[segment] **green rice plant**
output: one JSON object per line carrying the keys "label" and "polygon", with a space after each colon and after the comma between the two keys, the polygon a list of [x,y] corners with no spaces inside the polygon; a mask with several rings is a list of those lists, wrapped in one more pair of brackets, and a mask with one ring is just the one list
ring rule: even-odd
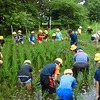
{"label": "green rice plant", "polygon": [[[25,59],[29,59],[32,61],[32,65],[34,68],[33,73],[33,77],[32,81],[33,89],[32,96],[36,95],[35,94],[35,93],[39,94],[41,87],[39,83],[40,76],[40,72],[47,63],[49,63],[53,62],[55,58],[59,57],[63,59],[63,66],[61,69],[61,74],[59,77],[59,78],[63,75],[63,71],[67,68],[72,68],[73,62],[74,64],[73,58],[74,54],[70,51],[70,41],[67,39],[66,39],[62,41],[52,41],[50,40],[46,42],[44,42],[40,44],[36,42],[37,43],[33,46],[29,44],[28,39],[26,36],[24,39],[25,40],[23,45],[16,46],[16,44],[14,43],[12,43],[11,38],[7,38],[6,43],[2,52],[4,56],[3,62],[4,60],[4,62],[1,68],[0,69],[0,83],[1,91],[0,96],[5,99],[10,98],[16,100],[25,98],[25,91],[24,87],[22,87],[19,89],[16,84],[17,80],[17,73],[19,69],[19,65],[20,67],[23,63]],[[97,51],[95,45],[91,43],[90,39],[90,35],[85,34],[78,36],[79,41],[78,46],[82,47],[85,52],[89,54],[90,60],[90,71],[87,82],[88,80],[89,85],[93,84],[93,79],[95,68],[96,68],[94,64],[94,56],[96,52],[100,52],[100,50]],[[78,79],[77,87],[75,90],[75,96],[78,97],[76,96],[80,93],[81,95],[81,90],[83,79],[81,76],[79,80]],[[52,96],[53,99],[56,100],[56,93],[55,96]],[[64,30],[64,36],[66,32]],[[7,94],[8,90],[10,92]],[[83,99],[80,100],[84,100],[84,97]],[[18,92],[18,93],[15,92],[19,91]],[[7,90],[6,88],[7,86]],[[4,90],[6,91],[3,91]]]}
{"label": "green rice plant", "polygon": [[20,44],[17,48],[17,50],[18,54],[17,52],[19,60],[19,65],[22,65],[23,64],[25,55],[24,54],[24,50],[23,45]]}

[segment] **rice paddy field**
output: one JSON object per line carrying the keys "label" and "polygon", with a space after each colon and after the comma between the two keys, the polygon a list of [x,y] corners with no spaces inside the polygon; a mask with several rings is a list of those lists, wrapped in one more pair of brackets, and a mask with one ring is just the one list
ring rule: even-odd
{"label": "rice paddy field", "polygon": [[[0,66],[0,100],[58,100],[58,98],[56,94],[51,95],[45,98],[45,95],[42,99],[41,92],[41,87],[39,83],[39,76],[42,69],[45,64],[53,62],[55,58],[59,57],[63,59],[63,66],[61,70],[61,75],[62,75],[64,70],[68,68],[72,68],[73,62],[73,58],[74,54],[70,51],[70,42],[68,39],[67,35],[63,36],[66,37],[63,41],[51,41],[51,39],[50,39],[46,42],[44,42],[40,44],[36,42],[36,43],[33,47],[28,41],[28,37],[26,36],[24,36],[24,44],[22,45],[16,46],[16,45],[12,39],[12,37],[10,36],[5,38],[5,44],[2,50],[2,53],[4,57],[3,60],[4,64]],[[100,48],[99,46],[97,47],[96,43],[94,43],[90,40],[92,36],[86,33],[82,33],[84,34],[78,36],[79,43],[77,44],[89,55],[90,61],[90,69],[89,75],[87,80],[84,80],[81,74],[78,76],[78,80],[77,87],[74,92],[75,93],[74,95],[76,100],[91,100],[87,98],[90,96],[90,98],[94,98],[93,96],[94,95],[95,91],[94,81],[93,78],[96,67],[94,63],[94,57],[95,53],[100,52]],[[33,69],[32,89],[32,91],[26,98],[26,91],[24,87],[20,87],[20,86],[17,81],[17,74],[19,69],[23,63],[25,59],[27,59],[31,60]],[[89,95],[89,91],[90,92],[93,91],[93,95],[92,94]],[[84,92],[83,90],[85,90],[85,95],[83,94]],[[59,77],[60,79],[60,76]],[[91,88],[92,87],[94,88]]]}

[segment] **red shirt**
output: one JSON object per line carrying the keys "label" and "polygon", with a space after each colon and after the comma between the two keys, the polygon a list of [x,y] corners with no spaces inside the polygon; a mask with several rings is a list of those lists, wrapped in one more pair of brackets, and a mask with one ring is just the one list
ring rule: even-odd
{"label": "red shirt", "polygon": [[38,39],[37,37],[38,41],[42,41],[42,36],[43,36],[41,32],[39,33],[38,34]]}

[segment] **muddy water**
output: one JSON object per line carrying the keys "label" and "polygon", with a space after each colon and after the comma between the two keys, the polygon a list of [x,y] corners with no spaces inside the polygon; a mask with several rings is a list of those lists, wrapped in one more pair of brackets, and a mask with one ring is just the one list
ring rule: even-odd
{"label": "muddy water", "polygon": [[89,92],[86,92],[86,91],[82,93],[79,93],[76,98],[78,99],[76,100],[95,100],[96,90],[94,86],[90,86],[89,88]]}

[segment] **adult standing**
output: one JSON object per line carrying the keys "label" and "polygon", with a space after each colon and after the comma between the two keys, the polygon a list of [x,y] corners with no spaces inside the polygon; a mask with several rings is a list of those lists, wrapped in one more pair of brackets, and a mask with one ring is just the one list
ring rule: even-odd
{"label": "adult standing", "polygon": [[32,70],[31,61],[29,60],[25,60],[23,65],[21,67],[18,73],[18,80],[20,83],[21,84],[25,84],[27,89],[27,90],[31,90],[31,86],[32,76]]}
{"label": "adult standing", "polygon": [[74,93],[73,89],[76,88],[76,80],[73,76],[73,73],[71,69],[67,69],[64,71],[64,75],[62,76],[61,76],[60,80],[60,84],[57,89],[56,92],[60,99],[61,100],[73,100],[73,97]]}
{"label": "adult standing", "polygon": [[96,100],[100,100],[100,61],[98,61],[98,66],[95,72],[94,76],[96,87]]}
{"label": "adult standing", "polygon": [[86,74],[89,74],[89,58],[88,54],[83,51],[82,48],[77,48],[77,51],[74,56],[74,61],[73,68],[73,72],[76,78],[77,76],[79,71],[84,72],[82,73],[86,72]]}
{"label": "adult standing", "polygon": [[78,40],[76,32],[71,30],[72,29],[68,30],[68,35],[69,33],[70,38],[71,42],[70,40],[70,45],[77,45]]}
{"label": "adult standing", "polygon": [[[56,82],[58,82],[59,84],[58,76],[60,73],[60,68],[62,64],[62,59],[60,58],[56,58],[53,63],[48,64],[45,66],[44,67],[42,71],[41,72],[40,77],[40,81],[42,88],[42,89],[43,94],[45,92],[49,92],[51,94],[56,92],[55,83]],[[52,76],[54,75],[54,80]]]}

